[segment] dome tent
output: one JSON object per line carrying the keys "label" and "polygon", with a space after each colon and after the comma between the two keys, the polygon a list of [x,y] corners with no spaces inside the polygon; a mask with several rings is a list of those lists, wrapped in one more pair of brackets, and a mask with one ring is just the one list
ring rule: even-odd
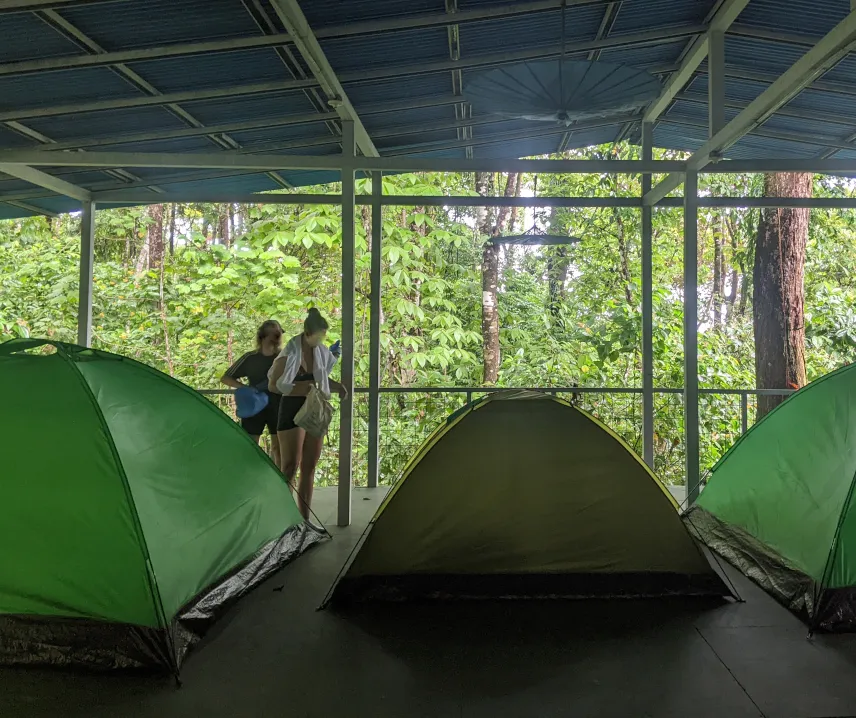
{"label": "dome tent", "polygon": [[420,447],[376,513],[363,538],[326,599],[338,604],[361,600],[446,598],[710,595],[724,596],[730,593],[681,522],[674,499],[638,456],[616,435],[590,415],[551,395],[529,392],[499,392],[469,404],[454,414]]}
{"label": "dome tent", "polygon": [[15,340],[0,345],[0,445],[4,466],[0,487],[0,570],[0,662],[111,667],[161,667],[177,673],[186,652],[221,611],[323,536],[302,521],[283,476],[233,421],[194,390],[144,364],[109,353],[44,340]]}
{"label": "dome tent", "polygon": [[810,624],[812,629],[837,630],[856,630],[856,440],[856,365],[848,366],[818,379],[791,396],[744,434],[713,468],[703,491],[687,515],[688,526],[709,546]]}

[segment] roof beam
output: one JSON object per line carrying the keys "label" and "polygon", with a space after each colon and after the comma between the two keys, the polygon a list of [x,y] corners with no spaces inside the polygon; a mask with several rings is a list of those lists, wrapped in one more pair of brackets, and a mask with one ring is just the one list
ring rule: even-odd
{"label": "roof beam", "polygon": [[[643,121],[648,122],[654,122],[671,104],[679,92],[686,86],[707,56],[709,48],[708,35],[704,34],[698,37],[691,45],[686,53],[679,67],[672,75],[664,87],[659,97],[653,101],[645,113]],[[725,32],[747,5],[750,0],[724,0],[712,16],[708,24],[708,31]]]}
{"label": "roof beam", "polygon": [[59,217],[59,214],[26,202],[14,200],[6,200],[4,203],[35,214],[51,218]]}
{"label": "roof beam", "polygon": [[91,194],[88,190],[21,163],[11,164],[0,162],[0,172],[4,173],[49,190],[58,194],[63,195],[82,201],[91,201]]}
{"label": "roof beam", "polygon": [[249,155],[231,151],[215,153],[144,153],[122,152],[50,152],[39,149],[33,150],[0,152],[0,170],[12,174],[4,166],[27,165],[62,167],[85,167],[106,168],[110,167],[220,169],[245,169],[263,171],[289,169],[322,169],[339,170],[342,164],[341,155],[327,156]]}
{"label": "roof beam", "polygon": [[185,43],[104,53],[66,56],[19,61],[0,64],[0,76],[24,75],[42,72],[104,66],[183,56],[271,47],[286,44],[291,39],[287,33],[268,36],[237,37],[228,39],[191,43]]}
{"label": "roof beam", "polygon": [[[303,114],[290,116],[272,117],[260,120],[183,128],[171,130],[164,130],[90,138],[86,138],[55,143],[45,148],[51,151],[88,148],[122,144],[126,144],[204,136],[223,133],[282,127],[326,121],[339,116],[331,111],[326,113]],[[336,140],[330,137],[331,142]]]}
{"label": "roof beam", "polygon": [[[0,164],[21,165],[80,167],[127,167],[266,170],[275,169],[320,170],[340,170],[342,163],[341,154],[325,156],[277,155],[249,155],[232,152],[208,153],[190,153],[46,152],[42,150],[0,151]],[[452,172],[465,171],[513,171],[559,173],[586,173],[608,171],[613,173],[674,172],[685,171],[684,161],[663,160],[644,162],[633,160],[526,160],[478,158],[470,160],[404,157],[356,157],[357,168],[372,171],[394,171],[399,172],[422,171]]]}
{"label": "roof beam", "polygon": [[356,145],[364,156],[378,156],[377,150],[313,32],[297,0],[270,0],[272,7],[283,24],[297,49],[325,94],[331,107],[337,112],[343,121],[350,121],[354,123],[354,136]]}
{"label": "roof beam", "polygon": [[159,96],[137,96],[125,98],[76,103],[67,103],[60,105],[16,109],[0,113],[0,121],[12,121],[81,113],[166,105],[196,101],[212,100],[270,93],[277,93],[303,89],[309,87],[317,86],[317,82],[313,79],[307,80],[283,81],[247,84],[227,87],[165,93]]}
{"label": "roof beam", "polygon": [[[159,97],[135,97],[16,109],[0,113],[0,121],[18,120],[70,114],[162,105],[292,91],[318,86],[318,80],[310,79],[247,84],[226,87],[166,93]],[[471,57],[457,62],[447,61],[363,70],[339,74],[340,81],[346,83],[360,83],[447,71],[457,68],[486,67],[503,65],[523,60],[557,58],[561,53],[561,45],[511,53],[498,53]],[[686,26],[622,36],[592,42],[568,43],[566,49],[569,54],[599,49],[640,46],[678,39],[704,32],[704,26]],[[646,68],[654,74],[674,71],[672,65],[654,65]]]}
{"label": "roof beam", "polygon": [[[386,206],[447,206],[466,207],[475,206],[498,207],[546,207],[592,208],[619,207],[642,208],[642,197],[567,197],[437,196],[402,196],[384,195],[382,204]],[[138,191],[132,192],[119,192],[96,194],[93,199],[100,204],[128,203],[193,202],[296,205],[301,204],[324,205],[341,205],[341,194],[307,194],[253,193],[239,194],[208,191],[196,193],[174,192],[163,197]],[[856,208],[856,197],[733,197],[709,196],[699,198],[699,207],[762,208],[776,208],[780,207],[845,210]],[[659,207],[682,207],[682,197],[669,197],[658,203]],[[355,202],[359,205],[371,205],[370,195],[356,195]],[[35,207],[24,207],[33,211],[45,211]]]}
{"label": "roof beam", "polygon": [[[725,75],[732,78],[767,84],[774,82],[779,76],[772,73],[761,72],[745,68],[741,68],[733,65],[726,65],[725,71]],[[849,83],[839,82],[824,80],[818,80],[811,83],[807,88],[813,91],[826,92],[848,96],[856,96],[856,87]],[[702,67],[701,71],[706,73],[706,68]]]}
{"label": "roof beam", "polygon": [[[759,127],[754,129],[743,137],[752,137],[767,138],[802,144],[815,145],[820,147],[833,148],[832,153],[842,150],[856,150],[856,145],[852,144],[846,140],[830,136],[821,136],[804,133],[790,132]],[[708,123],[694,118],[689,118],[678,116],[669,115],[661,119],[661,123],[701,128],[708,128]]]}
{"label": "roof beam", "polygon": [[[85,51],[95,55],[102,55],[106,53],[105,49],[82,31],[55,11],[51,9],[44,9],[34,13],[36,17],[40,19],[56,32],[75,43]],[[112,71],[133,86],[149,95],[155,96],[163,94],[126,65],[119,64],[111,67]],[[203,124],[175,103],[166,106],[169,111],[185,123],[198,128]],[[234,149],[238,145],[226,136],[220,136],[208,135],[210,142],[221,148]],[[119,179],[129,179],[136,182],[140,178],[124,170],[115,170],[112,174],[119,174]],[[53,140],[48,140],[50,144],[55,144]],[[154,191],[159,189],[153,186]],[[12,125],[18,123],[6,123]]]}
{"label": "roof beam", "polygon": [[101,3],[116,3],[125,2],[128,0],[4,0],[0,6],[0,14],[9,14],[29,12],[38,10],[67,8],[84,5],[91,5]]}
{"label": "roof beam", "polygon": [[[789,107],[782,107],[776,111],[775,116],[778,116],[843,125],[856,128],[856,117],[852,116],[802,110]],[[685,92],[677,95],[676,100],[707,105],[709,100],[706,94]],[[726,109],[744,110],[748,103],[728,100],[723,104]],[[671,115],[666,115],[661,121],[668,122]]]}
{"label": "roof beam", "polygon": [[[201,136],[222,132],[238,132],[257,129],[284,127],[293,125],[325,122],[338,117],[337,113],[331,111],[327,113],[307,114],[277,117],[270,117],[258,120],[222,124],[138,133],[123,134],[54,143],[42,148],[49,151],[81,149]],[[436,107],[455,104],[460,98],[442,95],[419,98],[412,101],[371,106],[362,111],[362,115],[381,114],[426,107]],[[338,144],[340,138],[330,135],[303,141],[278,143],[274,142],[258,146],[245,147],[246,152],[253,152]],[[416,131],[425,131],[424,128],[418,129],[389,128],[381,131],[378,136],[390,136]],[[505,121],[505,118],[492,117],[482,120],[482,123]],[[456,125],[447,123],[438,129],[454,129]]]}
{"label": "roof beam", "polygon": [[90,5],[127,2],[129,0],[4,0],[0,8],[0,15],[4,15],[25,12],[32,12],[35,10],[59,10],[63,8],[76,7],[80,5]]}
{"label": "roof beam", "polygon": [[[472,117],[472,107],[463,97],[463,71],[459,68],[451,70],[451,84],[453,94],[461,99],[454,107],[456,120],[462,120]],[[457,62],[461,59],[460,32],[459,24],[447,25],[447,40],[450,60]],[[457,128],[457,140],[464,140],[472,137],[472,128],[466,125]],[[446,13],[450,15],[459,13],[458,0],[445,0]],[[466,146],[465,153],[469,159],[473,156],[472,146]]]}
{"label": "roof beam", "polygon": [[[528,2],[510,3],[506,5],[480,8],[470,10],[456,11],[453,18],[447,13],[436,13],[413,15],[408,17],[350,23],[346,25],[332,27],[320,28],[314,33],[318,39],[327,39],[360,35],[377,34],[392,31],[400,31],[438,27],[504,19],[544,12],[555,12],[562,8],[562,0],[536,0]],[[565,0],[565,6],[570,10],[575,7],[610,4],[616,0]]]}
{"label": "roof beam", "polygon": [[[687,161],[688,171],[699,171],[720,157],[723,152],[745,135],[760,125],[795,95],[848,53],[856,37],[856,12],[851,12],[810,50],[784,73],[723,128],[707,141]],[[645,205],[654,204],[679,186],[683,180],[682,176],[674,174],[664,179],[645,196]]]}

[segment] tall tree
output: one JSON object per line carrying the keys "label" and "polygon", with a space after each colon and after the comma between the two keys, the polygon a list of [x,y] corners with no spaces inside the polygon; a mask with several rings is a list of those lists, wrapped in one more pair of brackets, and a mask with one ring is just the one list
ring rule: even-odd
{"label": "tall tree", "polygon": [[720,211],[713,215],[713,237],[714,243],[712,300],[713,326],[719,327],[723,319],[724,288],[725,278],[724,245],[724,216]]}
{"label": "tall tree", "polygon": [[148,264],[149,269],[162,267],[164,259],[165,250],[164,233],[164,219],[165,209],[163,204],[156,204],[150,206],[148,210],[149,218],[147,226]]}
{"label": "tall tree", "polygon": [[[753,319],[755,346],[756,387],[763,389],[801,388],[806,382],[804,304],[804,270],[810,211],[806,208],[772,208],[763,211],[759,222],[755,249]],[[809,173],[769,173],[764,180],[765,196],[808,197],[812,195],[813,174]],[[781,403],[783,397],[758,397],[757,419],[761,418]]]}
{"label": "tall tree", "polygon": [[[483,379],[486,384],[496,384],[501,359],[499,333],[498,292],[500,245],[489,240],[501,235],[506,229],[511,213],[511,207],[501,207],[494,214],[484,209],[479,214],[479,233],[485,240],[482,256],[482,325],[483,347]],[[495,178],[489,173],[476,173],[476,192],[485,197],[495,184]],[[517,180],[518,173],[507,173],[504,193],[504,197],[513,197],[519,187]]]}
{"label": "tall tree", "polygon": [[[563,245],[545,248],[546,260],[546,270],[548,282],[548,307],[551,315],[561,327],[560,315],[562,304],[565,298],[565,290],[570,264],[570,258],[567,247]],[[553,233],[559,233],[566,232],[565,228],[558,226],[560,221],[558,208],[554,206],[550,211],[550,228]]]}

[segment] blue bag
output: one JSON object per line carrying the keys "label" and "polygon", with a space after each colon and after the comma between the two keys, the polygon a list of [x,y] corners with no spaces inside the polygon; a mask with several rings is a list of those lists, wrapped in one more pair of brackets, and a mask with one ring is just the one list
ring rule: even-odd
{"label": "blue bag", "polygon": [[247,386],[239,388],[235,391],[236,413],[239,418],[243,419],[255,416],[261,412],[269,403],[269,394],[256,388]]}

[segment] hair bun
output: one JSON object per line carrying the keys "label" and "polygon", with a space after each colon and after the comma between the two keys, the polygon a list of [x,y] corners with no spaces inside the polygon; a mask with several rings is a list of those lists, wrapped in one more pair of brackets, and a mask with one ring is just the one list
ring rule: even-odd
{"label": "hair bun", "polygon": [[308,309],[308,316],[313,316],[315,315],[320,316],[320,310],[315,307],[313,307]]}

